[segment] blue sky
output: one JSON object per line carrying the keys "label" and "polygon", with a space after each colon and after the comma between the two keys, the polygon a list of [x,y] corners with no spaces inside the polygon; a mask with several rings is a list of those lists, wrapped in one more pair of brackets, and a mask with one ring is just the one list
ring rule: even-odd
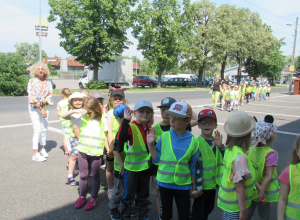
{"label": "blue sky", "polygon": [[[39,15],[39,0],[0,0],[0,49],[1,52],[15,52],[14,44],[22,42],[27,42],[31,43],[40,41],[36,35],[34,26]],[[285,38],[286,46],[281,48],[285,55],[292,55],[296,16],[300,16],[300,0],[210,0],[218,6],[221,4],[228,4],[235,5],[240,8],[244,7],[248,8],[253,12],[258,12],[263,22],[271,26],[273,31],[273,35],[278,39]],[[60,39],[58,34],[59,32],[55,27],[55,23],[48,23],[49,27],[48,38],[42,37],[42,47],[46,52],[48,56],[52,56],[57,55],[63,58],[70,57],[63,48],[59,46]],[[131,56],[136,55],[142,60],[142,56],[141,52],[136,50],[137,40],[134,39],[128,31],[128,38],[135,44],[130,46],[128,50],[124,51],[123,55]],[[42,0],[42,17],[48,17],[50,8],[48,4],[48,0]],[[300,56],[299,45],[296,48],[296,56]],[[298,33],[297,38],[297,44],[300,45],[300,37]],[[288,26],[285,24],[292,24],[292,26]]]}

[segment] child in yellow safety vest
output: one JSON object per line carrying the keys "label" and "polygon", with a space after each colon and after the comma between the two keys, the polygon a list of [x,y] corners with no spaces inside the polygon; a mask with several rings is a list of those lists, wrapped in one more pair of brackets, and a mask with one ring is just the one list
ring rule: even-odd
{"label": "child in yellow safety vest", "polygon": [[106,163],[106,179],[108,188],[107,193],[109,201],[110,200],[113,189],[113,183],[114,161],[114,157],[113,150],[114,142],[115,138],[120,126],[121,121],[116,119],[115,115],[114,114],[114,108],[119,105],[122,104],[127,103],[125,98],[125,94],[122,88],[113,88],[115,89],[110,89],[109,94],[109,99],[108,97],[109,102],[108,106],[109,106],[108,112],[106,114],[106,118],[108,129],[107,138],[108,142],[107,149],[104,150],[105,159]]}
{"label": "child in yellow safety vest", "polygon": [[78,152],[78,161],[80,174],[79,189],[80,196],[77,200],[75,204],[75,208],[79,209],[83,206],[86,200],[87,190],[87,181],[89,174],[89,167],[92,174],[93,181],[91,197],[85,207],[85,210],[92,210],[96,206],[98,202],[97,200],[100,183],[100,167],[102,162],[104,149],[107,142],[107,137],[105,133],[107,130],[106,120],[103,116],[103,112],[97,100],[93,97],[89,96],[84,99],[84,108],[87,112],[82,116],[80,128],[80,135],[77,147]]}
{"label": "child in yellow safety vest", "polygon": [[255,184],[255,172],[251,162],[247,154],[250,144],[251,132],[255,127],[256,121],[245,112],[240,110],[237,110],[230,114],[224,126],[224,129],[227,134],[227,138],[226,142],[227,148],[225,151],[223,162],[224,166],[225,166],[218,194],[218,205],[223,211],[223,220],[243,220],[247,219],[247,208],[251,205],[253,191]]}
{"label": "child in yellow safety vest", "polygon": [[77,184],[73,176],[73,173],[78,174],[78,171],[75,171],[75,167],[78,156],[78,152],[77,147],[80,134],[79,131],[80,128],[82,115],[86,113],[86,110],[83,109],[83,105],[85,94],[77,92],[76,92],[69,96],[69,111],[60,116],[66,120],[71,120],[72,130],[69,141],[70,139],[70,144],[72,149],[70,153],[68,168],[68,174],[67,178],[68,182],[69,185],[74,186]]}
{"label": "child in yellow safety vest", "polygon": [[[120,172],[124,179],[124,187],[125,191],[121,201],[120,213],[122,218],[126,220],[131,218],[131,206],[135,199],[135,194],[137,194],[138,210],[140,219],[149,219],[148,216],[147,199],[149,195],[150,170],[151,166],[151,156],[148,149],[146,138],[147,131],[151,128],[147,123],[153,118],[153,108],[151,102],[144,100],[140,100],[134,104],[133,113],[136,119],[131,122],[132,114],[130,110],[126,109],[124,112],[124,118],[117,134],[114,147],[114,151],[121,152],[125,151],[126,155],[124,162],[118,157],[116,157],[120,166]],[[127,146],[123,146],[125,142]]]}
{"label": "child in yellow safety vest", "polygon": [[251,96],[252,88],[250,84],[247,84],[246,91],[246,99],[248,104],[249,102],[249,97],[251,100]]}
{"label": "child in yellow safety vest", "polygon": [[278,158],[278,153],[270,147],[273,141],[275,136],[275,132],[277,128],[276,124],[274,122],[274,118],[270,115],[266,115],[263,121],[258,121],[255,128],[253,132],[255,139],[254,143],[249,152],[248,156],[252,163],[255,170],[255,175],[256,185],[258,189],[253,191],[253,200],[250,206],[247,210],[247,215],[249,220],[253,217],[256,209],[257,208],[260,219],[270,219],[271,212],[270,208],[272,202],[277,202],[279,194],[279,186],[277,174]]}
{"label": "child in yellow safety vest", "polygon": [[240,102],[241,96],[241,90],[240,92],[239,88],[237,84],[235,87],[235,109],[239,109]]}
{"label": "child in yellow safety vest", "polygon": [[61,94],[62,100],[58,102],[57,107],[57,116],[59,117],[62,129],[63,136],[64,154],[65,156],[69,156],[69,152],[71,149],[69,141],[69,137],[71,129],[72,129],[71,126],[70,120],[65,120],[60,116],[68,111],[68,104],[69,106],[68,98],[71,94],[70,90],[67,88],[65,88],[61,90]]}
{"label": "child in yellow safety vest", "polygon": [[216,115],[214,111],[210,109],[205,109],[198,113],[198,126],[201,131],[201,135],[197,139],[199,143],[200,156],[198,158],[196,166],[196,172],[195,176],[196,186],[196,190],[204,193],[198,198],[194,198],[191,216],[191,220],[207,220],[210,213],[213,211],[215,202],[216,190],[217,184],[219,184],[222,177],[224,167],[223,163],[223,159],[225,147],[222,143],[222,136],[218,130],[215,131],[215,136],[213,136],[214,131],[217,127],[217,119]]}
{"label": "child in yellow safety vest", "polygon": [[221,111],[223,111],[225,107],[225,110],[229,107],[230,101],[229,90],[230,92],[230,85],[228,85],[224,83],[222,87],[221,88],[222,98],[222,102]]}
{"label": "child in yellow safety vest", "polygon": [[278,202],[277,213],[277,220],[292,219],[300,219],[300,162],[300,136],[298,136],[295,143],[292,151],[292,155],[291,164],[283,171],[279,177],[280,181],[281,181],[280,186],[280,193]]}
{"label": "child in yellow safety vest", "polygon": [[158,163],[157,180],[157,184],[159,188],[159,195],[161,203],[161,219],[172,219],[172,210],[173,200],[174,196],[178,213],[178,219],[181,220],[190,219],[190,189],[193,197],[199,197],[201,194],[195,190],[195,170],[197,159],[200,153],[198,147],[198,143],[194,136],[190,132],[186,130],[186,126],[190,123],[193,114],[191,106],[184,102],[179,101],[172,104],[169,109],[164,112],[170,115],[170,124],[172,129],[163,133],[156,146],[154,145],[156,138],[154,129],[150,129],[147,136],[147,141],[149,149],[153,159],[153,163]]}

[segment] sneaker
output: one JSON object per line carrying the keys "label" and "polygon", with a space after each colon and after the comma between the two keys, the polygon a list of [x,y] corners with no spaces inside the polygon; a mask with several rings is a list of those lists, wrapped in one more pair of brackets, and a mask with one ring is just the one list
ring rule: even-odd
{"label": "sneaker", "polygon": [[118,208],[114,208],[114,209],[109,210],[109,213],[112,220],[120,220],[121,218],[121,216],[118,210]]}
{"label": "sneaker", "polygon": [[110,200],[112,195],[113,189],[108,189],[107,193],[108,199],[109,200]]}
{"label": "sneaker", "polygon": [[71,178],[67,178],[68,182],[69,185],[74,186],[78,183],[74,180],[74,179],[72,176]]}
{"label": "sneaker", "polygon": [[84,204],[86,200],[86,198],[82,196],[81,196],[76,200],[75,207],[75,208],[79,209],[79,208],[83,207]]}
{"label": "sneaker", "polygon": [[131,208],[130,211],[131,215],[130,213],[131,217],[135,217],[136,215],[137,214],[135,209]]}
{"label": "sneaker", "polygon": [[49,156],[45,149],[43,147],[42,151],[41,149],[39,153],[41,154],[41,157],[42,155],[45,159],[46,158]]}
{"label": "sneaker", "polygon": [[68,152],[66,152],[65,151],[64,156],[68,157],[70,153]]}
{"label": "sneaker", "polygon": [[105,190],[106,188],[106,186],[101,182],[100,181],[100,185],[99,189],[101,190]]}
{"label": "sneaker", "polygon": [[86,206],[85,205],[85,210],[89,211],[90,210],[95,209],[93,208],[97,205],[98,201],[93,198],[90,198]]}
{"label": "sneaker", "polygon": [[37,154],[32,156],[32,160],[35,161],[43,162],[46,161],[46,158],[45,158],[41,155],[38,153]]}

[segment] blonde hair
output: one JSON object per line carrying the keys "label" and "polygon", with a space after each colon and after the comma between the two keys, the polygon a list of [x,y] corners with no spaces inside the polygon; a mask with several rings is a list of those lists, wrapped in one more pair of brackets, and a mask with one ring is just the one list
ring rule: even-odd
{"label": "blonde hair", "polygon": [[246,135],[241,137],[234,137],[227,135],[227,139],[226,142],[227,148],[231,149],[234,147],[232,146],[237,146],[241,148],[246,154],[250,146],[251,137],[251,133],[250,133]]}
{"label": "blonde hair", "polygon": [[49,77],[50,75],[50,71],[46,63],[40,61],[36,63],[32,66],[30,73],[30,74],[32,78],[36,78],[38,74],[38,70],[39,66],[42,66],[45,72],[45,79]]}
{"label": "blonde hair", "polygon": [[297,150],[299,155],[300,151],[300,136],[298,136],[295,142],[292,152],[291,164],[293,164],[294,165],[299,163],[300,161],[300,159],[298,155],[297,154]]}
{"label": "blonde hair", "polygon": [[66,98],[70,98],[69,97],[71,94],[70,90],[68,88],[64,88],[61,90],[61,94],[65,96]]}
{"label": "blonde hair", "polygon": [[93,97],[89,96],[84,98],[84,104],[83,104],[85,109],[88,110],[94,111],[95,115],[94,118],[96,118],[100,121],[102,117],[102,109],[101,109],[99,104],[97,100]]}

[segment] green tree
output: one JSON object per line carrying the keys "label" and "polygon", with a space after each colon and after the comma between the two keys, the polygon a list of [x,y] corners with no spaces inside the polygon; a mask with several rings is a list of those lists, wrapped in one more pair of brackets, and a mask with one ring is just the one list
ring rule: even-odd
{"label": "green tree", "polygon": [[145,59],[143,59],[140,63],[141,72],[146,72],[147,74],[151,74],[153,72],[153,68],[152,68],[150,63],[149,60]]}
{"label": "green tree", "polygon": [[178,65],[179,55],[181,51],[182,43],[182,34],[185,30],[184,21],[184,10],[181,9],[190,2],[185,0],[181,3],[175,0],[153,0],[151,5],[148,0],[143,0],[138,6],[134,13],[134,18],[135,20],[133,28],[134,29],[133,34],[138,40],[138,49],[141,49],[144,57],[155,67],[158,78],[158,86],[160,86],[161,76],[165,69],[171,69],[175,66]]}
{"label": "green tree", "polygon": [[262,76],[274,79],[280,76],[282,70],[286,65],[286,57],[282,54],[281,47],[281,46],[286,44],[281,40],[278,41],[272,45],[270,53],[267,56],[263,61],[260,61],[254,60],[250,58],[246,59],[245,64],[245,71],[250,75],[255,77]]}
{"label": "green tree", "polygon": [[23,57],[15,53],[0,53],[0,96],[14,96],[25,95],[27,86],[28,79],[26,76],[27,72],[26,69],[26,65]]}
{"label": "green tree", "polygon": [[193,27],[190,30],[184,33],[184,39],[185,37],[184,45],[182,53],[182,57],[184,61],[182,62],[182,66],[198,72],[198,86],[201,87],[202,85],[202,79],[204,71],[211,65],[212,65],[210,61],[213,60],[209,57],[213,54],[210,53],[214,37],[214,27],[210,24],[212,24],[211,19],[216,10],[215,4],[210,2],[211,1],[204,0],[191,4],[187,9],[186,15],[190,16],[188,20],[192,23],[189,25]]}
{"label": "green tree", "polygon": [[127,37],[126,31],[131,24],[130,13],[130,7],[134,6],[135,0],[113,0],[109,1],[105,0],[79,0],[75,1],[67,0],[49,0],[49,5],[51,6],[49,20],[51,22],[59,18],[56,28],[60,31],[60,36],[63,40],[59,43],[67,52],[78,58],[75,59],[87,65],[93,64],[94,73],[94,80],[98,81],[98,69],[100,64],[114,61],[113,57],[120,56],[125,48],[126,49],[130,43]]}
{"label": "green tree", "polygon": [[[39,61],[39,44],[35,42],[36,43],[31,44],[27,42],[21,42],[20,44],[16,43],[14,47],[16,48],[16,54],[22,56],[24,59],[25,63],[32,64],[33,64],[38,61]],[[45,51],[43,49],[42,52],[42,57],[47,57],[47,55]]]}
{"label": "green tree", "polygon": [[298,72],[300,69],[300,56],[299,56],[295,58],[295,68]]}

